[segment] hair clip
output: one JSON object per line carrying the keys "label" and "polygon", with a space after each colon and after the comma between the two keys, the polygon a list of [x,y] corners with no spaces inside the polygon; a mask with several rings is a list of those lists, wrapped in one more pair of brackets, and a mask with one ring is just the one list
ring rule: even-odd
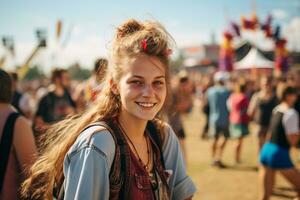
{"label": "hair clip", "polygon": [[143,39],[141,42],[142,49],[146,52],[147,50],[147,39]]}

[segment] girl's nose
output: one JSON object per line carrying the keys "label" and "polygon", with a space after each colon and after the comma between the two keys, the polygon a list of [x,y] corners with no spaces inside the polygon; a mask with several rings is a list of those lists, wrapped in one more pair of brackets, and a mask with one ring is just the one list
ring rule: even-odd
{"label": "girl's nose", "polygon": [[144,86],[142,95],[145,96],[152,96],[154,92],[152,87],[153,86],[149,84],[145,84],[145,86]]}

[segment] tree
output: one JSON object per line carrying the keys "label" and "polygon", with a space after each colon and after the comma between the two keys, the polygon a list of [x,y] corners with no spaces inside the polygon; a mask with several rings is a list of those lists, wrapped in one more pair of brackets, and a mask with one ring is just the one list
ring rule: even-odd
{"label": "tree", "polygon": [[25,74],[24,80],[28,81],[40,79],[44,79],[46,77],[44,73],[41,69],[40,66],[36,65],[34,65],[34,66],[30,68],[26,75]]}
{"label": "tree", "polygon": [[78,63],[74,63],[76,64],[71,65],[68,69],[70,76],[72,80],[84,80],[90,77],[91,76],[91,72],[90,70],[81,68],[79,64]]}

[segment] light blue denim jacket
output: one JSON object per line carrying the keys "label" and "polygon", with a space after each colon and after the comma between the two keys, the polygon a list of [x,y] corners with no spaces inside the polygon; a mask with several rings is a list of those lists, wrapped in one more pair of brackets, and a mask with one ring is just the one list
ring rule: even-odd
{"label": "light blue denim jacket", "polygon": [[[114,158],[115,150],[115,143],[110,133],[106,130],[100,130],[99,133],[93,135],[89,144],[88,143],[88,139],[91,133],[99,129],[99,126],[94,126],[82,132],[68,152],[64,160],[64,164],[63,168],[65,179],[64,183],[65,191],[65,195],[64,199],[71,200],[105,200],[109,199],[109,172]],[[180,200],[190,197],[197,191],[194,184],[189,176],[187,176],[179,143],[177,138],[170,126],[166,125],[165,131],[167,132],[163,146],[163,154],[165,162],[166,170],[171,170],[173,173],[169,180],[169,185],[171,193],[171,199]]]}

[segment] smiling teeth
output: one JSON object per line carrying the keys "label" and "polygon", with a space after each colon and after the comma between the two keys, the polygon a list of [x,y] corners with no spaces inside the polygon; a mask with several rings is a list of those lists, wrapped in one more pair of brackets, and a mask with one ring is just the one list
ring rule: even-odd
{"label": "smiling teeth", "polygon": [[137,103],[141,106],[146,107],[152,107],[156,104],[152,103]]}

